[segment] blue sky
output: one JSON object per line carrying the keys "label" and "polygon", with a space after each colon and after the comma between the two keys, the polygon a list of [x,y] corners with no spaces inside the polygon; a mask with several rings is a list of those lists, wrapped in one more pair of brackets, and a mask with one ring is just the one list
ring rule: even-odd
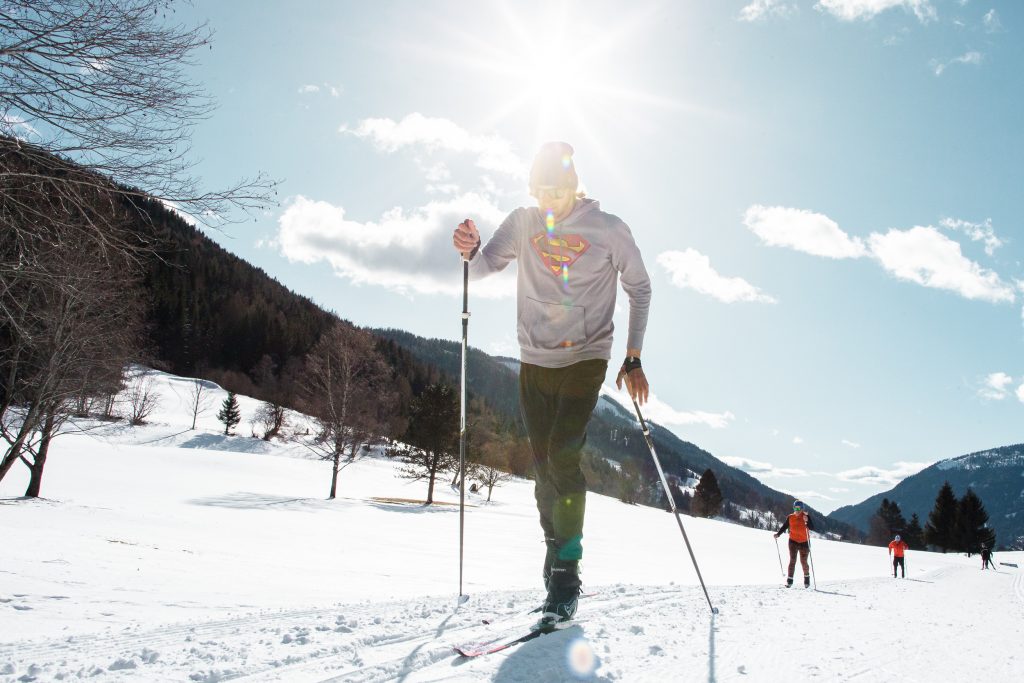
{"label": "blue sky", "polygon": [[[185,21],[207,20],[216,33],[212,50],[199,54],[195,73],[219,102],[218,111],[196,129],[194,141],[205,185],[215,187],[262,169],[280,180],[281,205],[212,237],[280,281],[355,323],[453,339],[460,333],[460,265],[450,250],[450,231],[461,216],[475,217],[486,237],[512,208],[531,203],[525,187],[527,164],[539,143],[556,138],[574,144],[576,165],[587,193],[630,225],[652,276],[654,295],[643,359],[654,394],[651,416],[701,447],[823,510],[859,501],[935,460],[1024,440],[1024,249],[1020,221],[1024,136],[1019,125],[1024,84],[1024,5],[974,0],[718,0],[686,3],[532,2],[307,2],[296,5],[201,1],[174,16]],[[491,353],[517,355],[511,278],[505,277],[472,288],[470,343]],[[625,298],[620,295],[619,331],[625,328]],[[625,352],[621,332],[614,356]]]}

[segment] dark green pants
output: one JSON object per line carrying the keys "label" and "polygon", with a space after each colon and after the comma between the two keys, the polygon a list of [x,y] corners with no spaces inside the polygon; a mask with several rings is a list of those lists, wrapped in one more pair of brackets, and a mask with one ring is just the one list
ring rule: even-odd
{"label": "dark green pants", "polygon": [[586,483],[581,467],[581,452],[586,440],[586,427],[596,404],[607,369],[607,360],[587,360],[562,368],[549,368],[523,363],[520,369],[520,405],[533,452],[536,476],[535,495],[542,528],[550,546],[552,541],[559,560],[575,561],[582,558],[582,534],[585,506]]}

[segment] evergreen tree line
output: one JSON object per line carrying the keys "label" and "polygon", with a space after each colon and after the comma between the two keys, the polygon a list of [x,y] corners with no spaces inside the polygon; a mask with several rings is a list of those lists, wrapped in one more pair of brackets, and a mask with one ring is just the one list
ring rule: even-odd
{"label": "evergreen tree line", "polygon": [[982,547],[994,548],[996,538],[994,530],[987,526],[989,517],[979,496],[969,487],[959,500],[948,481],[939,489],[933,508],[923,529],[915,512],[908,523],[897,502],[884,498],[875,514],[871,518],[867,543],[874,545],[887,545],[895,535],[900,535],[912,550],[922,550],[930,548],[943,551],[978,553]]}
{"label": "evergreen tree line", "polygon": [[969,486],[961,498],[957,499],[948,480],[940,489],[924,530],[924,540],[926,544],[942,551],[965,552],[969,554],[980,552],[982,546],[993,549],[996,541],[995,531],[987,525],[989,516],[979,496]]}

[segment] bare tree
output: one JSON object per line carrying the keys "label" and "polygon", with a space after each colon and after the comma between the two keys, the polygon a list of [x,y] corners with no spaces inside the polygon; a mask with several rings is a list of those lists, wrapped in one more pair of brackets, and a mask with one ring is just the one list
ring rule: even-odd
{"label": "bare tree", "polygon": [[126,400],[128,408],[128,420],[131,425],[136,426],[142,425],[159,404],[159,397],[156,392],[153,380],[143,368],[133,372],[126,391]]}
{"label": "bare tree", "polygon": [[198,378],[194,378],[189,385],[188,400],[188,404],[192,417],[192,423],[190,429],[194,430],[198,416],[211,408],[213,401],[212,390],[206,381]]}
{"label": "bare tree", "polygon": [[491,501],[493,489],[513,479],[513,475],[489,464],[479,464],[474,469],[474,479],[482,486],[487,487],[487,502]]}
{"label": "bare tree", "polygon": [[[126,258],[110,268],[112,254],[104,254],[95,242],[73,245],[39,238],[22,242],[29,248],[43,277],[15,277],[3,282],[16,317],[0,319],[0,365],[3,371],[3,390],[0,405],[0,434],[6,443],[0,470],[1,480],[19,460],[32,470],[27,495],[37,495],[50,442],[74,410],[75,399],[83,395],[95,395],[109,389],[112,376],[120,376],[121,368],[137,353],[142,310],[132,293],[135,280]],[[0,232],[0,252],[6,251],[17,238],[11,232]]]}
{"label": "bare tree", "polygon": [[261,403],[253,419],[253,424],[262,427],[263,432],[262,439],[268,441],[275,436],[279,435],[285,424],[286,411],[285,407],[273,402],[266,401]]}
{"label": "bare tree", "polygon": [[190,148],[194,125],[211,113],[214,103],[208,94],[187,75],[196,51],[211,45],[211,31],[204,25],[191,27],[165,19],[174,4],[168,0],[62,0],[56,3],[33,0],[5,0],[0,8],[0,133],[8,137],[0,142],[0,151],[17,150],[45,169],[42,173],[0,164],[0,175],[29,184],[60,169],[60,158],[75,162],[84,172],[64,179],[64,195],[74,201],[82,184],[105,185],[105,178],[113,181],[126,196],[157,198],[203,221],[224,219],[232,207],[252,208],[267,201],[273,185],[260,176],[220,191],[201,191],[191,173],[194,167]]}
{"label": "bare tree", "polygon": [[349,460],[354,459],[356,446],[368,440],[367,434],[379,433],[390,394],[385,382],[389,375],[386,363],[376,349],[372,337],[367,333],[347,323],[339,322],[326,331],[306,359],[305,380],[305,400],[306,412],[313,417],[316,425],[316,433],[312,441],[301,441],[320,458],[332,463],[332,477],[329,498],[336,498],[338,473],[347,450]]}

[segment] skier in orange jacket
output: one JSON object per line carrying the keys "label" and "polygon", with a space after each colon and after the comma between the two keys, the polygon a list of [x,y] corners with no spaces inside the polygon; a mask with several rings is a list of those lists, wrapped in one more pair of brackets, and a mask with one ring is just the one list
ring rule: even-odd
{"label": "skier in orange jacket", "polygon": [[788,544],[790,557],[786,587],[791,587],[793,583],[793,577],[798,552],[804,573],[804,588],[810,587],[810,571],[808,563],[808,558],[810,550],[809,543],[809,531],[813,529],[813,523],[802,502],[798,500],[793,503],[793,513],[789,515],[786,521],[774,535],[776,539],[784,532],[788,530],[789,534],[789,540]]}
{"label": "skier in orange jacket", "polygon": [[901,539],[901,535],[895,535],[894,539],[888,546],[890,556],[893,556],[893,575],[896,579],[896,571],[898,566],[901,571],[901,577],[905,579],[905,561],[904,557],[905,551],[909,549],[909,545]]}

